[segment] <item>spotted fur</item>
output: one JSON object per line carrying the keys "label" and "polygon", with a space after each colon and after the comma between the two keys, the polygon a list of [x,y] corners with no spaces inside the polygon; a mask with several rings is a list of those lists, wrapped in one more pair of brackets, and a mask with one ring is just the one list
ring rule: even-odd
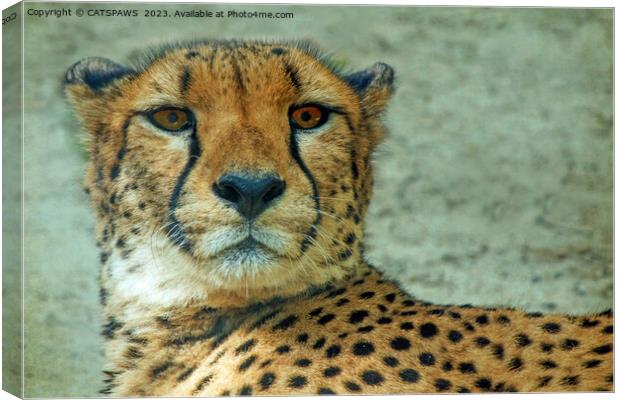
{"label": "spotted fur", "polygon": [[[68,70],[65,81],[67,95],[88,133],[85,142],[91,156],[84,183],[97,215],[97,234],[101,263],[101,302],[105,309],[106,367],[103,393],[126,396],[406,393],[428,392],[609,391],[612,387],[612,312],[582,317],[528,313],[517,310],[429,304],[413,298],[363,260],[364,218],[372,192],[371,153],[385,135],[380,117],[393,90],[393,70],[381,62],[361,72],[342,71],[307,43],[195,42],[173,44],[150,52],[131,68],[100,58],[83,59]],[[213,189],[221,177],[232,172],[256,176],[275,176],[286,184],[282,195],[254,220],[245,218]],[[191,129],[178,133],[165,132],[153,125],[147,116],[155,109],[172,106],[190,110],[196,121]],[[299,131],[290,124],[291,109],[306,104],[318,104],[330,111],[328,121],[315,131]],[[250,234],[255,239],[248,247],[240,245]]]}

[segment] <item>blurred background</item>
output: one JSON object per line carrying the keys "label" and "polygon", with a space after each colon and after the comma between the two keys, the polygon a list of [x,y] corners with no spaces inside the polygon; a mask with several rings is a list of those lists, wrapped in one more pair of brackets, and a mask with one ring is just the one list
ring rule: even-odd
{"label": "blurred background", "polygon": [[[268,6],[259,10],[294,13],[294,19],[144,18],[143,10],[251,10],[257,7],[238,5],[155,5],[81,4],[82,10],[120,8],[140,10],[137,18],[86,17],[44,18],[25,16],[25,294],[25,384],[27,397],[94,396],[100,387],[102,359],[97,281],[98,259],[94,236],[94,219],[81,186],[86,157],[80,145],[81,129],[64,99],[60,82],[67,67],[84,56],[104,56],[123,63],[146,46],[173,40],[200,38],[311,38],[347,66],[363,68],[381,60],[395,67],[398,89],[385,118],[391,134],[376,155],[376,193],[368,219],[368,258],[416,296],[433,302],[515,306],[534,311],[573,313],[596,311],[612,307],[612,41],[613,15],[611,10],[380,7]],[[79,8],[74,4],[26,3],[26,9]],[[4,157],[19,157],[5,151]]]}

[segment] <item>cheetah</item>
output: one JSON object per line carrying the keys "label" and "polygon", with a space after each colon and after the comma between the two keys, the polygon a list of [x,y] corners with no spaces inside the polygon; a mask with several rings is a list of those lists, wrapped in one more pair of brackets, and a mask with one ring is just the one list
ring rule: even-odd
{"label": "cheetah", "polygon": [[613,386],[612,361],[613,324],[611,311],[586,316],[546,315],[513,309],[431,304],[415,298],[364,260],[364,219],[374,186],[370,156],[385,134],[382,117],[395,85],[393,68],[381,62],[359,72],[345,71],[308,42],[230,41],[186,41],[151,50],[129,67],[101,58],[86,58],[70,67],[65,75],[64,90],[86,132],[84,143],[90,155],[84,186],[96,214],[97,243],[100,249],[100,300],[104,310],[105,366],[104,393],[116,396],[190,396],[470,392],[611,391]]}

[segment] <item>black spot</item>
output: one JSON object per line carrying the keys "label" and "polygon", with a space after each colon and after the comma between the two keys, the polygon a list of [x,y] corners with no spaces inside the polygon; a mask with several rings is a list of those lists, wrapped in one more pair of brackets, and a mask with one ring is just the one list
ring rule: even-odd
{"label": "black spot", "polygon": [[449,340],[455,343],[456,343],[462,340],[463,339],[463,335],[458,331],[454,330],[451,330],[448,334],[448,336]]}
{"label": "black spot", "polygon": [[110,317],[105,325],[103,325],[102,334],[106,339],[112,339],[114,336],[115,332],[119,330],[123,325],[123,323],[117,321],[114,317]]}
{"label": "black spot", "polygon": [[129,346],[126,351],[125,355],[129,358],[140,358],[144,356],[143,352],[138,349],[137,347],[133,346]]}
{"label": "black spot", "polygon": [[275,382],[276,376],[275,374],[271,372],[267,372],[260,378],[259,383],[261,387],[263,390],[267,389]]}
{"label": "black spot", "polygon": [[468,388],[464,387],[460,387],[457,389],[457,393],[469,393],[471,392]]}
{"label": "black spot", "polygon": [[363,333],[367,333],[372,331],[373,329],[374,331],[374,326],[370,325],[369,326],[365,326],[358,328],[358,332]]}
{"label": "black spot", "polygon": [[246,370],[256,361],[257,357],[254,355],[252,355],[242,362],[239,366],[239,371],[241,372]]}
{"label": "black spot", "polygon": [[420,376],[418,372],[412,369],[404,369],[399,372],[399,375],[402,380],[409,383],[415,383],[419,380]]}
{"label": "black spot", "polygon": [[461,314],[457,312],[453,311],[450,311],[449,314],[450,317],[454,319],[459,319],[461,318]]}
{"label": "black spot", "polygon": [[350,233],[345,239],[345,243],[349,245],[352,245],[355,241],[356,239],[356,235],[352,233]]}
{"label": "black spot", "polygon": [[523,367],[523,362],[520,358],[516,357],[515,357],[511,359],[508,364],[508,369],[511,371],[518,371],[522,369]]}
{"label": "black spot", "polygon": [[363,341],[361,341],[354,344],[352,350],[354,355],[359,356],[366,356],[371,354],[375,351],[373,344],[369,342]]}
{"label": "black spot", "polygon": [[251,396],[253,392],[252,389],[253,388],[249,385],[244,385],[239,392],[239,395],[242,396]]}
{"label": "black spot", "polygon": [[384,377],[379,373],[376,371],[368,370],[370,371],[365,371],[361,376],[363,381],[368,385],[377,386],[384,382]]}
{"label": "black spot", "polygon": [[541,343],[540,348],[542,352],[547,353],[553,352],[552,351],[555,345],[548,343]]}
{"label": "black spot", "polygon": [[545,360],[541,362],[540,363],[541,367],[546,370],[551,369],[557,368],[557,365],[554,361],[550,360]]}
{"label": "black spot", "polygon": [[309,314],[310,317],[314,317],[319,315],[322,311],[323,310],[322,306],[311,311]]}
{"label": "black spot", "polygon": [[393,349],[400,351],[410,349],[411,345],[409,340],[403,337],[397,337],[392,340],[390,344]]}
{"label": "black spot", "polygon": [[552,377],[550,376],[543,376],[545,377],[541,377],[538,382],[538,388],[541,388],[547,386],[552,379]]}
{"label": "black spot", "polygon": [[338,345],[332,345],[326,349],[326,357],[331,358],[333,358],[337,356],[341,353],[341,347]]}
{"label": "black spot", "polygon": [[183,94],[187,92],[190,87],[191,83],[191,73],[188,67],[184,67],[183,72],[181,78],[180,92]]}
{"label": "black spot", "polygon": [[375,296],[375,292],[369,291],[366,292],[364,292],[358,296],[362,299],[369,299]]}
{"label": "black spot", "polygon": [[379,318],[377,321],[378,324],[388,324],[392,322],[392,319],[388,317],[381,317],[383,318]]}
{"label": "black spot", "polygon": [[503,325],[506,325],[510,323],[511,321],[508,317],[504,315],[500,315],[497,319],[497,322]]}
{"label": "black spot", "polygon": [[578,384],[579,382],[579,377],[577,376],[567,376],[563,378],[562,377],[561,384],[564,385],[573,386]]}
{"label": "black spot", "polygon": [[344,383],[346,388],[350,391],[353,392],[357,392],[361,391],[361,387],[357,384],[354,382],[348,381]]}
{"label": "black spot", "polygon": [[196,367],[191,367],[182,372],[177,378],[177,382],[181,382],[185,380],[194,372],[195,368]]}
{"label": "black spot", "polygon": [[317,321],[317,322],[322,325],[326,325],[328,322],[332,321],[335,317],[335,315],[333,314],[327,314],[323,316]]}
{"label": "black spot", "polygon": [[306,358],[302,358],[304,359],[298,359],[295,363],[296,366],[302,367],[306,367],[312,364],[312,361]]}
{"label": "black spot", "polygon": [[167,361],[155,367],[151,370],[151,375],[153,379],[157,379],[158,378],[173,365],[172,363]]}
{"label": "black spot", "polygon": [[611,325],[607,326],[602,330],[603,333],[608,334],[613,334],[613,326]]}
{"label": "black spot", "polygon": [[335,303],[337,304],[335,305],[339,307],[349,302],[349,300],[345,298],[343,298],[337,301],[339,302]]}
{"label": "black spot", "polygon": [[460,372],[466,374],[473,374],[477,372],[474,364],[472,363],[460,363],[458,367]]}
{"label": "black spot", "polygon": [[606,344],[608,345],[603,345],[592,349],[593,352],[597,354],[606,354],[612,351],[612,345],[610,344]]}
{"label": "black spot", "polygon": [[341,369],[339,367],[335,367],[331,366],[333,367],[329,367],[324,370],[323,375],[326,377],[333,377],[338,375],[341,373]]}
{"label": "black spot", "polygon": [[530,338],[525,334],[522,333],[515,336],[515,343],[520,347],[525,347],[529,346],[532,342]]}
{"label": "black spot", "polygon": [[388,309],[385,305],[381,304],[378,304],[377,307],[381,312],[385,312],[389,310]]}
{"label": "black spot", "polygon": [[420,333],[423,338],[431,338],[437,334],[438,332],[437,326],[431,323],[426,323],[420,326]]}
{"label": "black spot", "polygon": [[329,395],[336,394],[334,391],[328,388],[319,388],[317,394],[322,395]]}
{"label": "black spot", "polygon": [[402,305],[406,307],[413,306],[416,304],[415,301],[411,300],[404,300],[402,303]]}
{"label": "black spot", "polygon": [[476,323],[477,323],[480,325],[485,325],[489,323],[488,318],[489,317],[485,314],[478,316],[475,319]]}
{"label": "black spot", "polygon": [[451,386],[451,382],[445,379],[440,379],[437,379],[434,384],[435,387],[439,392],[448,390]]}
{"label": "black spot", "polygon": [[256,339],[250,339],[245,342],[235,349],[235,354],[237,355],[248,352],[251,348],[253,348],[256,343]]}
{"label": "black spot", "polygon": [[188,51],[185,56],[187,59],[191,59],[196,57],[200,54],[198,52],[194,51]]}
{"label": "black spot", "polygon": [[325,297],[328,298],[332,298],[343,294],[346,292],[346,288],[338,288],[340,289],[336,289],[328,293],[329,294]]}
{"label": "black spot", "polygon": [[395,301],[396,295],[395,293],[392,293],[385,295],[385,298],[388,302],[393,303]]}
{"label": "black spot", "polygon": [[397,359],[394,357],[393,357],[387,356],[389,357],[384,357],[383,360],[386,365],[390,367],[394,367],[398,365],[399,363],[398,359]]}
{"label": "black spot", "polygon": [[351,249],[346,249],[344,250],[338,254],[338,256],[339,260],[344,261],[351,257],[352,253]]}
{"label": "black spot", "polygon": [[525,316],[529,318],[539,318],[543,316],[544,315],[540,312],[533,312],[529,313],[526,313]]}
{"label": "black spot", "polygon": [[561,327],[559,324],[555,323],[547,323],[542,326],[542,329],[548,333],[555,334],[561,331]]}
{"label": "black spot", "polygon": [[417,311],[404,311],[399,314],[402,316],[407,316],[416,315],[417,313]]}
{"label": "black spot", "polygon": [[446,310],[440,309],[433,309],[428,312],[429,315],[435,315],[439,316],[444,315],[445,311]]}
{"label": "black spot", "polygon": [[475,331],[475,329],[473,325],[467,322],[464,322],[463,324],[464,328],[468,331]]}
{"label": "black spot", "polygon": [[327,340],[323,337],[314,342],[313,349],[319,349],[323,347],[326,341]]}
{"label": "black spot", "polygon": [[586,318],[582,321],[581,326],[581,327],[588,328],[594,327],[598,325],[601,322],[598,320],[591,320]]}
{"label": "black spot", "polygon": [[492,386],[492,385],[491,381],[487,378],[482,378],[475,381],[475,386],[478,388],[482,390],[489,390]]}
{"label": "black spot", "polygon": [[288,386],[292,388],[302,388],[306,386],[307,385],[307,381],[306,377],[299,375],[290,378],[288,382]]}
{"label": "black spot", "polygon": [[351,313],[349,318],[349,322],[355,324],[362,322],[369,314],[368,311],[364,310],[356,310]]}
{"label": "black spot", "polygon": [[447,361],[442,365],[442,370],[443,370],[447,372],[451,371],[453,368],[453,366],[451,362]]}
{"label": "black spot", "polygon": [[430,366],[434,365],[436,361],[434,356],[430,353],[424,353],[420,354],[419,359],[420,363],[425,366]]}
{"label": "black spot", "polygon": [[566,339],[562,342],[561,347],[562,349],[566,351],[572,350],[573,349],[579,347],[580,343],[580,342],[574,339]]}
{"label": "black spot", "polygon": [[498,359],[503,359],[504,355],[504,349],[502,345],[500,344],[498,344],[493,346],[492,351],[493,355]]}
{"label": "black spot", "polygon": [[277,347],[275,351],[279,354],[284,354],[290,352],[291,348],[290,347],[286,345],[282,345],[282,346]]}
{"label": "black spot", "polygon": [[201,379],[200,381],[194,391],[194,392],[198,392],[202,390],[204,386],[205,386],[211,382],[213,378],[213,375],[208,375]]}
{"label": "black spot", "polygon": [[478,337],[474,340],[478,347],[482,348],[490,344],[490,340],[488,338],[484,337]]}
{"label": "black spot", "polygon": [[276,47],[271,50],[271,53],[275,55],[282,55],[287,53],[287,51],[286,50],[282,48]]}
{"label": "black spot", "polygon": [[295,88],[299,88],[301,86],[300,82],[299,77],[296,70],[288,63],[285,63],[285,72],[290,81],[291,85]]}
{"label": "black spot", "polygon": [[285,330],[291,327],[296,323],[298,319],[297,316],[293,315],[289,315],[289,316],[280,321],[278,324],[274,325],[272,329],[275,330]]}
{"label": "black spot", "polygon": [[307,342],[309,337],[307,333],[302,333],[297,336],[296,341],[299,343],[305,343]]}
{"label": "black spot", "polygon": [[400,328],[407,331],[414,329],[414,325],[410,322],[405,322],[400,325]]}
{"label": "black spot", "polygon": [[264,368],[270,365],[273,361],[272,359],[269,359],[261,363],[259,368]]}
{"label": "black spot", "polygon": [[593,359],[595,360],[590,360],[583,363],[584,368],[592,368],[596,367],[602,363],[602,361],[601,360]]}

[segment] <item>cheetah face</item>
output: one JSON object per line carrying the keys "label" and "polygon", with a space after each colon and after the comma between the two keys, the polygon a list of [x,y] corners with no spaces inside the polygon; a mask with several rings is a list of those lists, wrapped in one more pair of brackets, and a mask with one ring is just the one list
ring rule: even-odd
{"label": "cheetah face", "polygon": [[[392,69],[381,63],[358,73],[342,74],[308,45],[222,42],[198,42],[167,47],[131,69],[100,58],[85,59],[71,67],[66,76],[66,90],[89,134],[86,143],[91,155],[85,183],[99,216],[100,244],[116,270],[125,280],[130,263],[160,287],[174,284],[178,290],[190,285],[194,291],[271,292],[296,291],[341,277],[361,258],[362,221],[371,193],[370,153],[383,136],[380,115],[392,89]],[[144,264],[165,264],[167,271]]]}

